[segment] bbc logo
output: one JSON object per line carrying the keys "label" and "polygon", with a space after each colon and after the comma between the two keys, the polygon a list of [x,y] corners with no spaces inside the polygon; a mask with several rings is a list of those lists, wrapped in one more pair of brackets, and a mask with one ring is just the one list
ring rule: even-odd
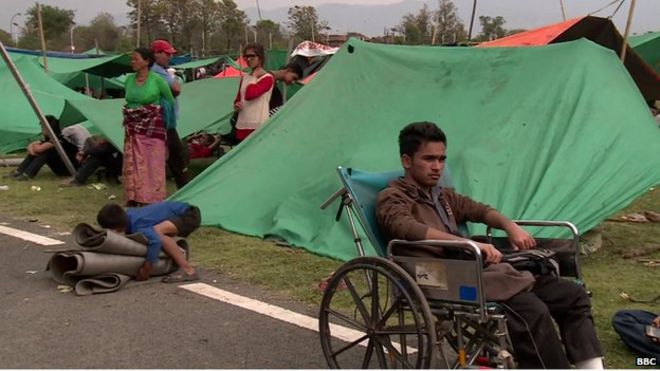
{"label": "bbc logo", "polygon": [[658,364],[658,360],[657,358],[637,357],[635,361],[636,366],[657,366]]}

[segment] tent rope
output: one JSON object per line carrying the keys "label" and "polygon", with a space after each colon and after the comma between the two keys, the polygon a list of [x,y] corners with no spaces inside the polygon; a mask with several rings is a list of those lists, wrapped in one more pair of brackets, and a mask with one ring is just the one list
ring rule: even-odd
{"label": "tent rope", "polygon": [[603,10],[618,2],[620,2],[619,7],[626,1],[624,0],[615,0],[611,2],[597,10],[589,13],[586,15],[590,16]]}
{"label": "tent rope", "polygon": [[625,0],[621,0],[621,1],[612,14],[608,17],[606,18],[610,19],[613,18],[625,2]]}

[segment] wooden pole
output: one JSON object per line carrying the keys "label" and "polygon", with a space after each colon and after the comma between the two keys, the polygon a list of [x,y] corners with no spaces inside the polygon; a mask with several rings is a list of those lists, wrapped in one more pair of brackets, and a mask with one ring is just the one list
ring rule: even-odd
{"label": "wooden pole", "polygon": [[627,22],[623,39],[622,44],[620,55],[621,61],[624,62],[625,60],[627,47],[628,43],[628,39],[632,22],[633,15],[635,6],[636,4],[636,0],[631,0],[631,2],[628,15]]}
{"label": "wooden pole", "polygon": [[566,15],[564,3],[564,0],[558,0],[560,1],[560,5],[562,13],[563,21],[566,21]]}
{"label": "wooden pole", "polygon": [[[50,138],[56,138],[55,134],[49,124],[35,99],[34,98],[31,93],[30,88],[25,82],[20,74],[13,61],[9,56],[2,42],[0,42],[0,52],[2,58],[29,102],[37,117],[42,127],[48,134]],[[77,173],[74,167],[63,148],[61,144],[58,140],[52,140],[57,152],[72,176],[75,176]]]}
{"label": "wooden pole", "polygon": [[45,72],[48,73],[48,67],[47,58],[46,45],[45,38],[42,21],[41,6],[37,1],[36,6],[37,4],[37,10],[38,22],[40,34],[41,43],[43,56],[44,68]]}
{"label": "wooden pole", "polygon": [[432,37],[431,44],[434,45],[435,45],[437,34],[437,23],[434,23],[433,26],[432,33]]}

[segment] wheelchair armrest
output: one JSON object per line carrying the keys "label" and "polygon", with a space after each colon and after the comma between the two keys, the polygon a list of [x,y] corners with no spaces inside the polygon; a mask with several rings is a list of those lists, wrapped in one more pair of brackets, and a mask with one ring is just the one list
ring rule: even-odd
{"label": "wheelchair armrest", "polygon": [[[550,227],[557,227],[564,228],[568,229],[571,233],[573,239],[577,242],[579,239],[579,232],[577,228],[573,223],[566,221],[553,221],[531,220],[513,220],[513,222],[521,226],[527,226]],[[492,232],[493,228],[488,225],[486,233],[488,238],[492,238]]]}
{"label": "wheelchair armrest", "polygon": [[393,257],[392,248],[394,246],[418,246],[420,245],[434,247],[438,247],[449,250],[466,252],[474,256],[479,266],[483,266],[483,258],[480,250],[476,242],[469,240],[425,240],[411,241],[394,239],[389,242],[387,246],[387,251],[388,257]]}

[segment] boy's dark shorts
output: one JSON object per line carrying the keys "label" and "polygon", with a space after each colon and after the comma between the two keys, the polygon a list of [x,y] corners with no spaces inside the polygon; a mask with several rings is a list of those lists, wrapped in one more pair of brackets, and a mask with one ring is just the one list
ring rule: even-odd
{"label": "boy's dark shorts", "polygon": [[171,222],[176,226],[177,230],[177,236],[186,237],[200,226],[201,222],[201,214],[199,208],[191,205],[182,215],[167,219]]}

